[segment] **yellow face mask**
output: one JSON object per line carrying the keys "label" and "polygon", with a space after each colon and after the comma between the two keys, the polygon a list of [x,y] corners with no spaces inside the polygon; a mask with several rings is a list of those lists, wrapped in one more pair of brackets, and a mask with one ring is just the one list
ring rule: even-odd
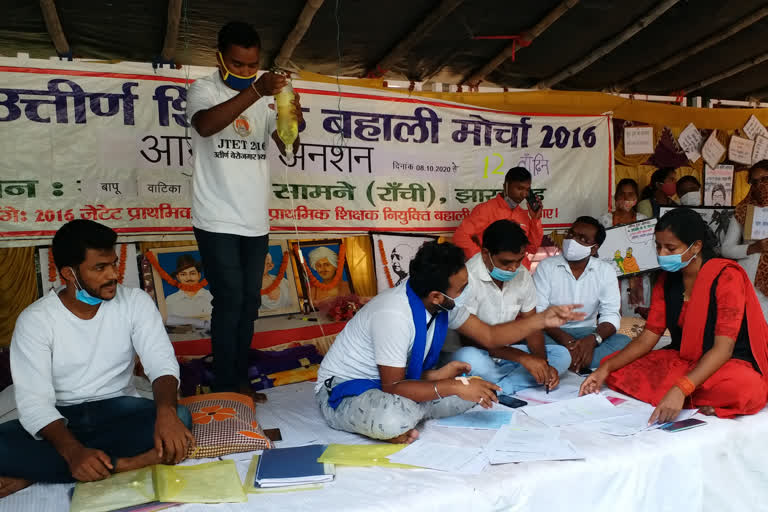
{"label": "yellow face mask", "polygon": [[258,73],[246,77],[237,75],[229,71],[223,60],[222,52],[217,52],[217,57],[222,68],[221,72],[222,74],[222,80],[230,87],[237,90],[243,90],[250,86],[256,78]]}

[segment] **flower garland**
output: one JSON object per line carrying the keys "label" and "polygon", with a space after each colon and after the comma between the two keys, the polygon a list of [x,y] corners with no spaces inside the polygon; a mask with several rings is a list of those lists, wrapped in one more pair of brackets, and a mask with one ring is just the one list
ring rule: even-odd
{"label": "flower garland", "polygon": [[289,252],[284,252],[280,268],[278,274],[273,281],[269,286],[261,290],[261,295],[267,295],[275,290],[279,286],[283,279],[286,271],[289,260]]}
{"label": "flower garland", "polygon": [[208,285],[207,278],[195,284],[183,284],[172,278],[160,265],[155,254],[150,251],[147,251],[146,256],[148,260],[164,281],[174,287],[184,291],[192,292],[196,292]]}
{"label": "flower garland", "polygon": [[[322,290],[330,290],[337,287],[343,276],[346,253],[346,247],[344,243],[340,244],[338,259],[338,265],[333,279],[328,283],[322,283],[314,276],[306,261],[303,262],[306,273],[312,286]],[[300,256],[298,246],[293,247],[294,248],[298,262],[303,260]]]}
{"label": "flower garland", "polygon": [[378,246],[385,274],[389,288],[394,288],[394,283],[390,271],[383,242],[381,239],[378,242]]}
{"label": "flower garland", "polygon": [[[122,284],[125,276],[127,251],[127,244],[122,244],[121,246],[118,267],[118,283]],[[57,270],[54,259],[52,249],[48,249],[48,279],[50,283],[56,282]],[[66,280],[60,276],[60,281],[62,285],[66,285]]]}

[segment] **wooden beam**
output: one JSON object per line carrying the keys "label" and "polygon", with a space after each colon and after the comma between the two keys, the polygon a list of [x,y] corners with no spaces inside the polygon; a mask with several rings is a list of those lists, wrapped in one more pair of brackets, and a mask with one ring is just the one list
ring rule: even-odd
{"label": "wooden beam", "polygon": [[622,82],[616,84],[612,87],[612,91],[623,92],[629,87],[659,73],[675,66],[687,59],[719,43],[754,24],[768,15],[768,7],[764,7],[750,15],[741,19],[723,31],[718,32],[716,35],[708,37],[697,44],[665,60],[657,65],[643,71]]}
{"label": "wooden beam", "polygon": [[[574,6],[579,3],[579,0],[564,0],[554,8],[548,12],[546,16],[535,25],[521,34],[521,40],[529,44]],[[473,86],[479,84],[488,75],[509,58],[512,57],[514,52],[522,48],[519,43],[515,42],[509,45],[492,59],[471,75],[462,80],[461,84],[467,84]]]}
{"label": "wooden beam", "polygon": [[169,62],[174,59],[176,51],[176,45],[178,38],[183,0],[168,0],[167,21],[166,29],[161,57],[164,62]]}
{"label": "wooden beam", "polygon": [[63,56],[70,55],[71,51],[68,43],[62,28],[55,4],[54,0],[40,0],[40,5],[46,27],[53,43],[56,51],[59,56]]}
{"label": "wooden beam", "polygon": [[373,77],[381,77],[404,55],[414,46],[432,31],[439,23],[465,1],[463,0],[441,0],[440,4],[427,15],[406,37],[401,40],[381,59],[366,73],[366,76]]}
{"label": "wooden beam", "polygon": [[647,13],[639,20],[606,43],[591,51],[588,56],[551,77],[541,81],[534,88],[543,89],[550,88],[581,71],[599,59],[603,57],[625,42],[630,39],[637,33],[657,19],[669,9],[676,4],[680,0],[664,0]]}
{"label": "wooden beam", "polygon": [[752,58],[736,66],[709,78],[695,83],[683,89],[686,95],[693,91],[698,90],[742,72],[746,70],[768,61],[768,52],[767,52]]}
{"label": "wooden beam", "polygon": [[281,68],[286,66],[295,49],[303,38],[311,23],[316,13],[325,1],[323,0],[307,0],[301,12],[295,25],[284,41],[278,54],[274,60],[274,65]]}

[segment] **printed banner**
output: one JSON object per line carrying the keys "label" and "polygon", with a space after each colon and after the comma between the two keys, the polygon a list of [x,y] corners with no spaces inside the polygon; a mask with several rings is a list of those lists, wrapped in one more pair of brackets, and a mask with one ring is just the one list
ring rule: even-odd
{"label": "printed banner", "polygon": [[[294,160],[286,162],[271,143],[266,154],[273,175],[269,219],[273,232],[328,232],[347,233],[371,231],[444,232],[453,230],[474,207],[500,193],[505,173],[518,164],[531,170],[535,192],[544,203],[543,220],[545,228],[565,227],[579,215],[601,215],[610,204],[612,163],[610,121],[607,116],[562,116],[501,112],[460,104],[376,90],[297,81],[293,85],[300,93],[307,128],[300,134],[302,145]],[[0,148],[4,157],[0,162],[0,244],[51,237],[57,228],[72,218],[89,218],[105,223],[123,235],[156,236],[191,232],[192,149],[189,128],[185,122],[186,72],[166,69],[151,75],[146,64],[112,65],[35,61],[41,68],[6,65],[16,59],[0,59]],[[242,159],[265,158],[263,148],[242,140],[225,140],[217,153],[221,158]],[[213,68],[191,68],[189,80],[212,73]]]}

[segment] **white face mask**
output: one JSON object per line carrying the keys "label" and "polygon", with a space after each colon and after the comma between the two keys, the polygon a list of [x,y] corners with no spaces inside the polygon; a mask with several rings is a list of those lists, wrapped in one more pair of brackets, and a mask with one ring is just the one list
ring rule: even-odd
{"label": "white face mask", "polygon": [[686,206],[701,206],[701,197],[699,191],[692,191],[684,194],[679,198],[681,205]]}
{"label": "white face mask", "polygon": [[583,260],[590,256],[592,251],[592,246],[585,246],[573,239],[565,239],[563,242],[563,255],[566,260],[574,262]]}

